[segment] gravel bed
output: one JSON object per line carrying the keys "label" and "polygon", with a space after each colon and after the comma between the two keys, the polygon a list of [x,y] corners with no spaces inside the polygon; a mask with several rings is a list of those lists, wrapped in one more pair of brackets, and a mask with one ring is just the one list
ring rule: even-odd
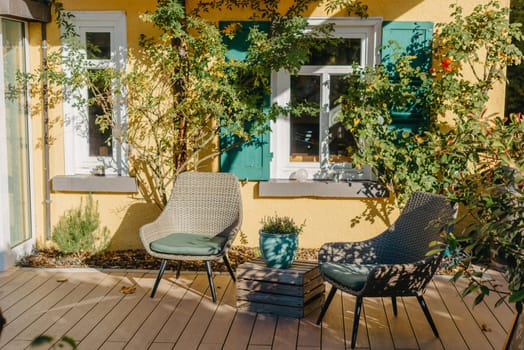
{"label": "gravel bed", "polygon": [[[96,254],[82,253],[65,254],[56,250],[37,250],[32,254],[21,259],[16,266],[23,267],[60,268],[84,268],[158,270],[160,266],[160,260],[152,257],[142,249],[135,250],[122,250],[108,251]],[[258,248],[239,246],[233,246],[229,251],[228,255],[233,269],[244,262],[259,256]],[[300,248],[297,254],[297,260],[304,260],[317,261],[318,249],[310,249]],[[182,269],[186,271],[205,271],[205,266],[203,262],[197,261],[185,261],[183,265]],[[227,271],[223,263],[212,262],[213,271]],[[169,261],[167,269],[176,269],[177,261]]]}

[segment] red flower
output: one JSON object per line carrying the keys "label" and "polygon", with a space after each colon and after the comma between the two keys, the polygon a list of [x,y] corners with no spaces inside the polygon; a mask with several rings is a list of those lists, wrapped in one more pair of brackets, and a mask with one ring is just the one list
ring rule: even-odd
{"label": "red flower", "polygon": [[451,69],[452,58],[448,58],[450,57],[446,58],[441,62],[441,67],[443,67],[446,72],[451,72],[452,68]]}

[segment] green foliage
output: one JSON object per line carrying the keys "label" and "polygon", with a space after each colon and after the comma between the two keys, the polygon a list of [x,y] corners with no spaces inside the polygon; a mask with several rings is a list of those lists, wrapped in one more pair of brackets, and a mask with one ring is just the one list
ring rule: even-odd
{"label": "green foliage", "polygon": [[107,227],[100,227],[100,222],[97,203],[94,202],[91,196],[88,196],[85,205],[81,202],[79,207],[68,210],[59,220],[53,229],[52,236],[53,240],[58,246],[61,251],[65,253],[72,253],[83,252],[96,253],[104,250],[108,247],[110,240],[110,233]]}
{"label": "green foliage", "polygon": [[[270,72],[284,69],[294,72],[306,61],[315,38],[326,37],[331,30],[331,26],[322,26],[312,31],[304,31],[308,21],[299,15],[311,4],[312,0],[296,0],[286,9],[274,0],[240,2],[227,0],[215,2],[202,2],[192,14],[186,14],[184,6],[177,0],[161,0],[155,11],[142,14],[140,19],[157,29],[158,34],[152,37],[140,36],[138,50],[129,52],[130,70],[124,71],[90,69],[71,22],[71,15],[64,11],[60,3],[54,3],[58,23],[63,33],[62,40],[67,43],[68,50],[60,50],[49,57],[48,68],[25,77],[33,86],[33,93],[37,92],[43,81],[48,82],[52,106],[65,94],[72,100],[74,106],[98,105],[101,111],[96,121],[102,131],[110,128],[114,140],[129,147],[130,173],[137,177],[141,193],[146,200],[162,208],[167,201],[172,184],[179,173],[188,170],[210,169],[212,160],[221,153],[238,146],[267,131],[269,120],[274,120],[280,113],[292,111],[294,106],[262,108],[265,104],[264,98],[270,91]],[[223,36],[234,37],[240,29],[234,24],[221,33],[216,26],[200,16],[210,8],[244,8],[253,12],[253,19],[270,21],[270,35],[254,26],[248,36],[249,46],[245,60],[227,59]],[[114,99],[126,100],[127,124],[115,119],[111,112]],[[221,136],[233,136],[238,141],[226,147],[218,148],[217,139]],[[89,100],[77,92],[87,86],[95,96]],[[67,86],[67,91],[63,91],[62,86]]]}
{"label": "green foliage", "polygon": [[40,347],[47,344],[53,344],[50,349],[56,349],[58,348],[63,349],[66,344],[73,350],[79,349],[76,341],[69,337],[65,336],[61,337],[55,344],[55,338],[45,335],[41,335],[32,340],[30,347]]}
{"label": "green foliage", "polygon": [[[504,117],[488,114],[485,110],[488,94],[495,84],[506,79],[503,74],[506,66],[520,63],[523,55],[513,43],[522,38],[519,25],[507,23],[507,9],[501,9],[495,0],[475,8],[471,14],[464,15],[460,6],[452,5],[452,19],[450,23],[438,24],[433,46],[434,58],[433,68],[428,72],[422,71],[412,64],[416,57],[397,55],[394,73],[382,66],[359,69],[347,77],[349,91],[341,99],[343,112],[341,120],[355,135],[360,149],[352,155],[356,166],[368,164],[377,170],[379,178],[396,197],[401,205],[416,190],[445,194],[454,202],[462,205],[455,227],[455,233],[446,237],[452,253],[465,251],[467,257],[453,260],[463,266],[460,274],[470,278],[471,284],[466,290],[466,294],[475,291],[484,296],[488,291],[482,284],[479,272],[471,269],[471,264],[485,259],[491,248],[499,250],[507,259],[509,287],[516,297],[524,288],[523,250],[524,218],[524,153],[521,145],[524,135],[524,119],[519,113]],[[427,117],[427,123],[414,132],[397,129],[392,122],[391,111],[414,107]],[[442,117],[445,112],[451,124],[444,123]]]}
{"label": "green foliage", "polygon": [[261,219],[260,223],[262,224],[260,230],[266,233],[282,234],[286,234],[301,233],[305,225],[305,220],[301,225],[296,224],[293,218],[286,216],[280,216],[276,213],[272,216],[265,216]]}

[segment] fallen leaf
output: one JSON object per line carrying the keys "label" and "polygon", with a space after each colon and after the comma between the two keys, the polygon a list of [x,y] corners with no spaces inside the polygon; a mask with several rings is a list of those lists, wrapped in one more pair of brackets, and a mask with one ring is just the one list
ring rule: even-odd
{"label": "fallen leaf", "polygon": [[491,332],[492,330],[489,326],[483,323],[481,325],[481,330],[485,332]]}
{"label": "fallen leaf", "polygon": [[68,280],[67,278],[63,277],[59,278],[58,277],[56,281],[59,282],[67,282]]}
{"label": "fallen leaf", "polygon": [[134,286],[122,286],[120,290],[121,293],[126,294],[134,294],[136,291],[136,287]]}

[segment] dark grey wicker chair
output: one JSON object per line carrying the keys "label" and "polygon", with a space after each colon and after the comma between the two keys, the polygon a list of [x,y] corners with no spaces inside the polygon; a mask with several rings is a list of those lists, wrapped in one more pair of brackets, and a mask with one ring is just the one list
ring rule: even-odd
{"label": "dark grey wicker chair", "polygon": [[227,253],[240,227],[242,220],[242,204],[238,179],[233,174],[225,173],[211,173],[187,172],[179,175],[176,180],[170,199],[160,215],[156,220],[141,227],[139,231],[139,235],[146,250],[149,254],[162,260],[159,272],[152,290],[151,297],[155,295],[157,288],[167,265],[168,260],[178,260],[178,265],[176,277],[178,279],[183,261],[192,260],[199,260],[205,262],[212,298],[216,302],[216,296],[210,262],[214,260],[222,260],[226,266],[231,276],[235,281],[235,276],[228,259]]}
{"label": "dark grey wicker chair", "polygon": [[409,199],[401,214],[392,226],[374,238],[360,242],[333,242],[324,244],[319,251],[319,265],[322,277],[332,285],[331,289],[321,310],[317,323],[320,324],[338,288],[357,297],[356,302],[352,335],[351,348],[355,346],[363,297],[391,297],[395,317],[397,313],[396,297],[416,296],[431,327],[435,336],[440,337],[423,297],[424,289],[437,270],[442,258],[442,252],[427,256],[430,249],[430,241],[442,241],[440,233],[451,226],[455,211],[445,197],[423,192],[416,192]]}

